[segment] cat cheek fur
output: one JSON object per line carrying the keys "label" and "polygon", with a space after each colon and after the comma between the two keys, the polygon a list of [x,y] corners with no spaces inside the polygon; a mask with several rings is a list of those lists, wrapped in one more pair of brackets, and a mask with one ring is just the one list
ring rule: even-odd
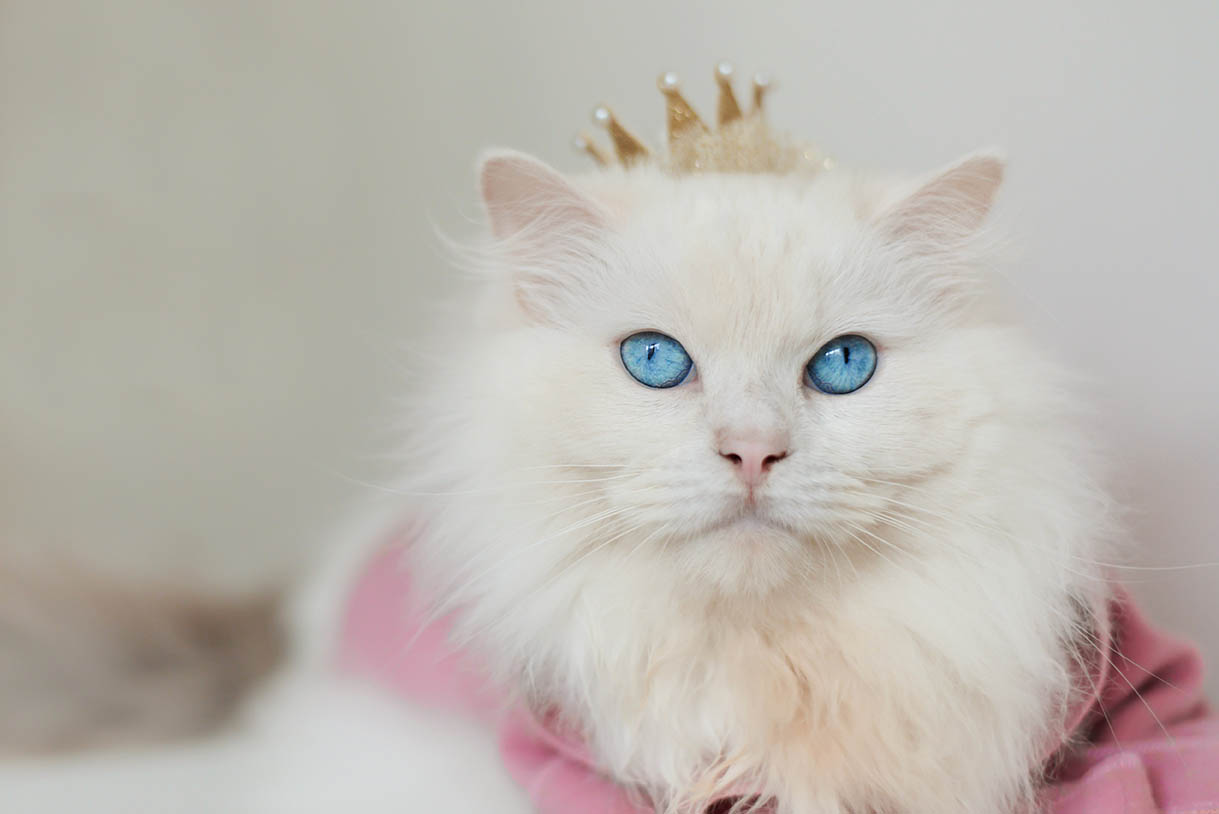
{"label": "cat cheek fur", "polygon": [[[1091,565],[1107,532],[1104,500],[1095,489],[1056,374],[1016,331],[992,318],[985,291],[987,213],[1003,167],[992,155],[970,157],[920,183],[885,184],[837,171],[811,181],[758,176],[694,177],[676,181],[647,168],[571,180],[520,154],[493,154],[484,164],[483,185],[494,241],[475,261],[478,303],[444,344],[444,361],[418,399],[407,491],[431,495],[412,508],[428,525],[410,555],[443,606],[460,608],[460,635],[488,654],[503,678],[536,704],[556,705],[582,731],[601,765],[621,782],[642,785],[664,811],[689,811],[738,783],[777,796],[782,814],[821,814],[867,810],[936,814],[1021,811],[1031,802],[1042,751],[1068,703],[1075,597],[1090,597],[1101,583]],[[790,435],[793,453],[775,465],[764,490],[773,524],[726,524],[740,503],[741,486],[715,448],[716,432],[750,422],[774,423]],[[845,331],[875,336],[882,358],[873,381],[853,395],[829,397],[804,388],[800,371],[819,344]],[[616,359],[617,340],[649,328],[681,340],[696,362],[696,382],[653,392],[632,381]]]}

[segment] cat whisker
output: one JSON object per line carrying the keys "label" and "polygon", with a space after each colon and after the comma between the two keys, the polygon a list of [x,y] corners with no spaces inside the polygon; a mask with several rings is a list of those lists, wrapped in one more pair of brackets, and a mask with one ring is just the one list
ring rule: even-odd
{"label": "cat whisker", "polygon": [[[1072,553],[1067,554],[1073,558],[1089,564],[1116,570],[1139,572],[1165,572],[1186,571],[1219,567],[1219,561],[1206,561],[1195,563],[1160,565],[1142,565],[1121,563],[1099,560]],[[855,475],[855,479],[866,482],[927,493],[931,491],[912,484]],[[887,501],[919,511],[932,512],[927,508],[904,504],[892,498],[885,497]],[[1037,545],[1036,540],[1023,540],[1024,543]]]}
{"label": "cat whisker", "polygon": [[613,463],[606,464],[584,463],[559,463],[555,464],[536,465],[517,469],[513,472],[519,472],[552,469],[591,468],[628,468],[629,464]]}
{"label": "cat whisker", "polygon": [[[638,545],[637,545],[623,558],[622,563],[624,564],[637,552],[656,535],[652,534],[644,538]],[[666,527],[663,525],[657,528],[657,532],[662,530]],[[673,538],[669,536],[665,541],[666,543]]]}
{"label": "cat whisker", "polygon": [[[630,509],[623,507],[612,507],[583,518],[557,531],[540,537],[498,558],[474,574],[458,572],[457,577],[438,594],[447,598],[438,603],[438,613],[433,614],[429,621],[433,621],[457,605],[478,582],[493,574],[522,553],[560,539],[564,536],[597,523],[605,523],[629,513]],[[540,525],[544,525],[547,520],[556,518],[565,513],[601,500],[601,496],[596,498],[566,507],[541,520]]]}
{"label": "cat whisker", "polygon": [[[996,537],[1016,544],[1041,545],[1034,539],[1017,537],[1009,531],[996,524],[967,519],[959,513],[949,514],[945,511],[938,511],[934,509],[905,502],[887,496],[882,498],[886,503],[920,513],[935,519],[943,521],[951,527],[977,531],[989,537]],[[907,520],[913,522],[917,521],[927,523],[925,520],[920,521],[911,515],[902,515]]]}
{"label": "cat whisker", "polygon": [[560,486],[610,482],[635,477],[632,472],[600,478],[578,478],[508,483],[497,486],[474,489],[443,491],[414,491],[401,489],[388,485],[359,479],[345,475],[339,475],[349,482],[387,493],[404,497],[438,497],[471,496],[501,493],[516,489],[523,489],[544,486]]}
{"label": "cat whisker", "polygon": [[[874,512],[872,516],[878,521],[902,530],[920,539],[926,539],[940,545],[950,545],[959,553],[979,565],[985,567],[989,564],[974,551],[963,546],[951,535],[931,537],[933,533],[946,531],[935,526],[928,520],[911,515],[895,514],[884,512]],[[959,526],[986,536],[994,536],[1016,542],[1017,540],[1000,528],[973,524]],[[1068,572],[1087,580],[1109,582],[1102,576],[1081,572],[1061,566]],[[934,516],[951,524],[963,524],[959,519],[944,515]],[[921,528],[911,525],[913,523],[921,524]]]}
{"label": "cat whisker", "polygon": [[[847,523],[849,536],[898,570],[906,571],[906,573],[914,573],[907,570],[888,557],[881,551],[874,547],[858,536],[855,532],[865,533],[864,529],[852,523]],[[876,537],[876,535],[871,535],[869,531],[870,536]],[[891,545],[886,542],[886,545]]]}
{"label": "cat whisker", "polygon": [[419,630],[410,642],[412,644],[424,630],[437,621],[440,617],[456,608],[468,597],[470,591],[477,583],[500,570],[506,563],[521,553],[557,539],[563,535],[595,523],[607,521],[626,513],[626,509],[612,509],[594,515],[555,533],[534,541],[502,558],[497,560],[473,575],[447,585],[438,595],[446,598],[434,601],[433,608],[421,623]]}
{"label": "cat whisker", "polygon": [[[643,523],[638,523],[601,541],[596,545],[580,554],[575,560],[564,565],[556,571],[551,572],[539,585],[530,585],[529,590],[534,591],[544,588],[568,573],[586,558],[616,541],[637,531],[647,525]],[[487,627],[468,631],[464,634],[464,638],[473,638],[486,631]]]}

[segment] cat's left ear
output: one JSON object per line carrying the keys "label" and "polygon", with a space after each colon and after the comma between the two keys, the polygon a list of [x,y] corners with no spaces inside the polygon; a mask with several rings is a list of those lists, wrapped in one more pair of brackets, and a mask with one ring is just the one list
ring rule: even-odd
{"label": "cat's left ear", "polygon": [[479,168],[480,188],[492,233],[513,269],[513,283],[517,300],[529,318],[544,320],[555,315],[555,310],[568,295],[588,282],[585,277],[607,230],[608,216],[602,207],[560,173],[542,162],[522,153],[504,150],[484,155]]}
{"label": "cat's left ear", "polygon": [[896,241],[909,242],[925,251],[948,250],[967,242],[983,227],[1003,178],[1005,162],[998,151],[984,151],[972,154],[935,173],[904,197],[881,213],[878,223],[887,237]]}

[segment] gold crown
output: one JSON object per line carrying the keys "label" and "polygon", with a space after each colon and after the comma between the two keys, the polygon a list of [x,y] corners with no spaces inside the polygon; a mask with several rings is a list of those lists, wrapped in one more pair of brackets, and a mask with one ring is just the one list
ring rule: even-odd
{"label": "gold crown", "polygon": [[733,68],[727,61],[716,66],[715,77],[719,90],[717,126],[713,129],[706,125],[680,92],[680,79],[672,72],[662,74],[657,84],[665,98],[667,111],[667,149],[655,156],[647,145],[620,123],[608,106],[600,105],[594,111],[592,120],[607,130],[614,149],[613,157],[585,132],[575,139],[577,149],[588,154],[599,166],[608,167],[616,163],[627,168],[650,162],[675,175],[705,172],[785,173],[802,172],[812,173],[833,167],[834,162],[811,144],[797,143],[785,135],[774,133],[763,116],[763,102],[772,81],[764,74],[755,74],[752,87],[752,107],[747,113],[742,111],[732,88]]}

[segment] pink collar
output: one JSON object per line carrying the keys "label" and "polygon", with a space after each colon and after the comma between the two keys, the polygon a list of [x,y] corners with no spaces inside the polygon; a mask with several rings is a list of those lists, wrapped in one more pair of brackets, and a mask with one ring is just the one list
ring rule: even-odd
{"label": "pink collar", "polygon": [[[1070,712],[1066,729],[1074,746],[1058,742],[1047,745],[1046,756],[1056,766],[1044,800],[1052,814],[1195,814],[1219,812],[1219,719],[1211,717],[1201,694],[1202,668],[1195,648],[1150,627],[1126,591],[1116,586],[1106,608],[1097,609],[1098,659],[1080,674],[1083,698]],[[379,551],[359,577],[347,605],[339,659],[343,669],[364,675],[415,701],[477,717],[499,730],[502,755],[510,772],[525,788],[541,814],[570,814],[575,811],[602,814],[645,814],[653,809],[599,773],[580,739],[561,730],[556,715],[535,717],[492,684],[470,654],[449,646],[447,619],[428,623],[428,614],[403,565],[400,545]]]}

